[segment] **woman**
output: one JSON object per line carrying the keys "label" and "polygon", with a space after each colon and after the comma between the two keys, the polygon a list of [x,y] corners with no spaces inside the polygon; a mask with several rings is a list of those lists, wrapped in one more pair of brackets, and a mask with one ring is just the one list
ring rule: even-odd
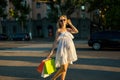
{"label": "woman", "polygon": [[[67,17],[65,15],[61,15],[63,16],[60,16],[59,21],[58,19],[57,26],[58,28],[56,32],[56,37],[51,51],[47,58],[48,59],[53,55],[55,47],[56,47],[57,43],[58,43],[56,54],[56,58],[55,63],[56,61],[56,67],[60,67],[60,68],[53,77],[52,80],[56,80],[59,76],[61,76],[61,80],[65,80],[65,78],[67,70],[69,64],[72,64],[72,62],[77,60],[77,57],[75,47],[72,39],[74,38],[72,34],[78,33],[78,31],[72,24],[69,18],[68,20]],[[68,28],[65,26],[69,25],[70,27]]]}

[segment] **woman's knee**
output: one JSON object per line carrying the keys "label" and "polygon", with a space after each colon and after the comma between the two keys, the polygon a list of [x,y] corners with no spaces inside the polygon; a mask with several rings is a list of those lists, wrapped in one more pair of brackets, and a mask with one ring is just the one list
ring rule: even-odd
{"label": "woman's knee", "polygon": [[63,65],[61,66],[62,72],[66,72],[68,67],[68,64]]}
{"label": "woman's knee", "polygon": [[62,68],[62,72],[66,72],[67,70],[68,69]]}

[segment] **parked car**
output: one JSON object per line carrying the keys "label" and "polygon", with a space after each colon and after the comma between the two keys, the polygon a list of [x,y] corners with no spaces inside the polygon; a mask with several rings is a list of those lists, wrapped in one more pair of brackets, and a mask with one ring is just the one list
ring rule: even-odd
{"label": "parked car", "polygon": [[9,37],[5,34],[0,34],[0,40],[7,40],[8,38]]}
{"label": "parked car", "polygon": [[30,35],[27,33],[14,33],[16,34],[12,34],[10,37],[11,40],[19,40],[26,41],[30,40]]}
{"label": "parked car", "polygon": [[98,32],[91,34],[90,39],[88,41],[88,45],[92,47],[93,49],[98,50],[102,48],[106,48],[104,47],[108,48],[106,47],[111,48],[120,48],[120,31],[101,31],[103,32]]}

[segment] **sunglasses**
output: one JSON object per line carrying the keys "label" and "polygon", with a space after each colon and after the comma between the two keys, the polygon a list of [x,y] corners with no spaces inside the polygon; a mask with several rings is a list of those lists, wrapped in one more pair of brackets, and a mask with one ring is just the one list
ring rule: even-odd
{"label": "sunglasses", "polygon": [[66,19],[61,19],[60,22],[66,21]]}

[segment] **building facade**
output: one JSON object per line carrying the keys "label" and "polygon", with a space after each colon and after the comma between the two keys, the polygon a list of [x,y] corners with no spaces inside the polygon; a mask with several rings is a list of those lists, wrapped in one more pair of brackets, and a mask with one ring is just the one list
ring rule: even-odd
{"label": "building facade", "polygon": [[[49,3],[45,0],[40,1],[36,0],[25,0],[27,3],[28,4],[30,5],[31,11],[28,15],[27,17],[28,19],[26,23],[26,25],[24,29],[24,32],[32,34],[32,37],[35,38],[35,37],[40,38],[47,38],[51,37],[54,38],[56,29],[56,23],[51,23],[47,17],[47,13],[50,9],[50,7],[46,4]],[[80,33],[75,35],[76,39],[87,39],[89,37],[90,33],[90,22],[93,18],[93,14],[92,13],[88,13],[87,10],[88,7],[86,7],[90,5],[86,3],[83,7],[82,5],[80,9],[76,9],[74,13],[71,15],[71,19],[74,25],[78,28],[79,32]],[[6,33],[4,34],[10,35],[14,33],[18,33],[22,32],[21,26],[20,26],[19,22],[13,19],[12,18],[10,15],[8,15],[7,19],[2,21],[2,25],[0,29],[1,29],[1,33]],[[14,7],[10,1],[11,0],[6,0],[8,1],[8,5],[6,9],[6,12],[9,14],[9,10]],[[81,10],[83,9],[85,8],[85,10]]]}

